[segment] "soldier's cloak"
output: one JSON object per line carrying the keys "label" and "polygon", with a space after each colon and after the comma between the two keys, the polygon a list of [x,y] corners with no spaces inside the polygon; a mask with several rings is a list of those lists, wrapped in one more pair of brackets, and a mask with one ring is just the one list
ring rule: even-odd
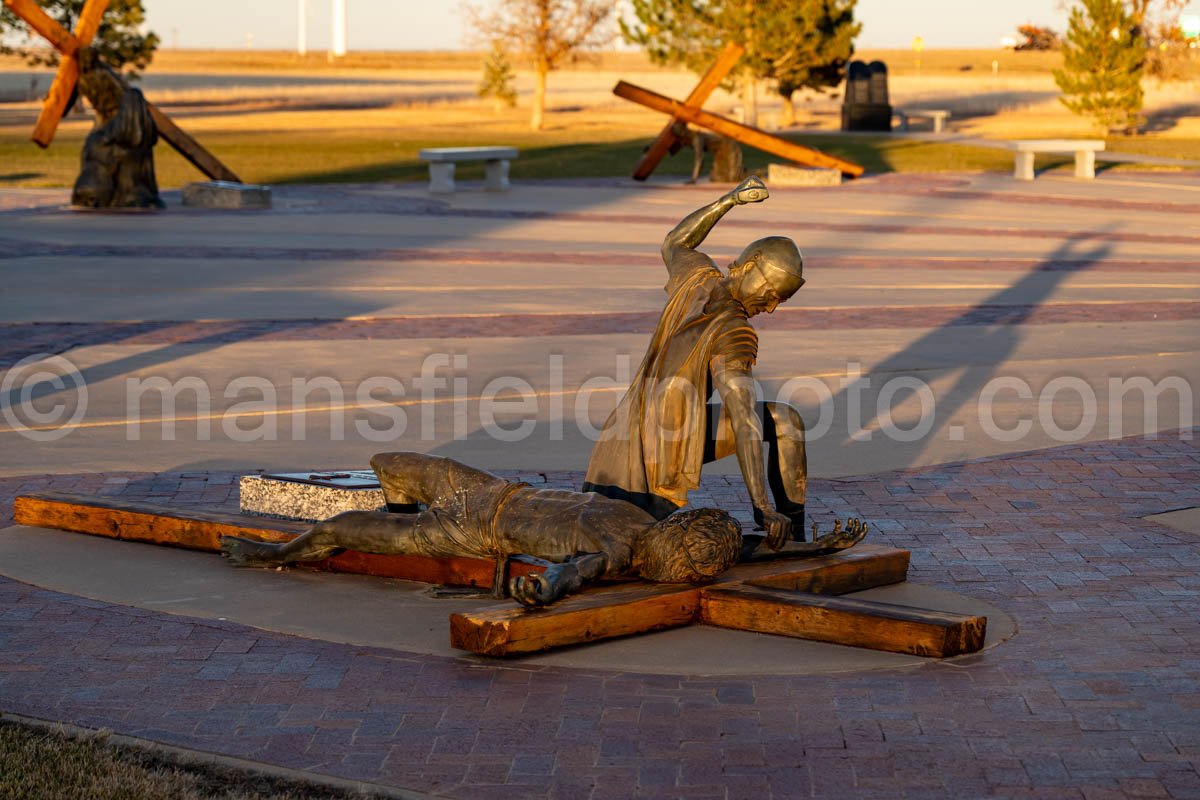
{"label": "soldier's cloak", "polygon": [[707,401],[711,392],[710,371],[719,358],[728,366],[748,369],[755,363],[758,341],[743,307],[727,292],[723,275],[708,257],[691,249],[672,268],[666,290],[669,297],[643,359],[627,393],[606,422],[593,449],[583,489],[635,503],[661,519],[687,503],[687,492],[699,486],[707,432]]}

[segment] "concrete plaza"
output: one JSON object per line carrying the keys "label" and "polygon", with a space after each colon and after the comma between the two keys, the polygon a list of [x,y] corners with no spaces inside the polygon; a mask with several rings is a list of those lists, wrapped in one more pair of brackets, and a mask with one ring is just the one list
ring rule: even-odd
{"label": "concrete plaza", "polygon": [[[1017,634],[978,655],[944,662],[786,669],[789,642],[746,634],[658,633],[655,658],[622,662],[621,642],[573,650],[570,662],[486,661],[454,653],[306,639],[286,621],[257,628],[202,615],[63,577],[114,556],[80,543],[78,561],[34,580],[37,552],[70,553],[54,535],[10,527],[0,539],[0,710],[95,727],[206,752],[450,797],[1200,797],[1199,539],[1194,514],[1146,518],[1200,505],[1200,455],[1192,439],[1200,365],[1200,182],[1195,174],[1105,173],[1092,183],[1052,173],[1026,185],[998,175],[885,175],[826,189],[777,189],[766,203],[732,210],[703,248],[724,265],[751,239],[777,233],[795,238],[805,255],[807,286],[775,315],[758,318],[762,393],[798,404],[810,426],[811,516],[862,516],[874,523],[872,540],[913,550],[912,581],[992,605],[1015,620]],[[660,239],[687,212],[716,196],[713,188],[597,181],[523,184],[502,195],[472,189],[433,198],[420,186],[277,187],[274,211],[234,214],[172,208],[156,216],[68,213],[65,191],[9,190],[0,193],[0,372],[6,415],[0,422],[0,524],[10,525],[12,496],[54,488],[217,508],[236,506],[235,475],[262,469],[362,468],[376,451],[416,448],[530,480],[578,486],[593,431],[613,406],[639,359],[664,297]],[[699,496],[750,518],[735,464],[715,464]],[[721,653],[738,668],[698,674],[677,663],[698,647]],[[353,598],[384,597],[389,586],[353,585]]]}

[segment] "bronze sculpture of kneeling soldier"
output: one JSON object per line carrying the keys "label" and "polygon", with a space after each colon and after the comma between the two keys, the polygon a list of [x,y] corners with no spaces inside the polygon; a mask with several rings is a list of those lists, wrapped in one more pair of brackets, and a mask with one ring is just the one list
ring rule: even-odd
{"label": "bronze sculpture of kneeling soldier", "polygon": [[[712,508],[683,511],[659,520],[633,504],[592,493],[534,487],[502,478],[443,457],[403,452],[376,455],[370,462],[379,479],[389,508],[401,511],[349,511],[316,524],[306,533],[286,543],[271,543],[236,537],[221,537],[222,551],[238,566],[264,566],[321,560],[346,549],[375,554],[500,559],[521,553],[551,562],[544,573],[512,578],[508,586],[512,598],[527,606],[545,605],[580,589],[585,583],[600,579],[633,576],[668,583],[702,583],[712,581],[738,561],[742,547],[741,526],[726,512]],[[845,531],[840,528],[797,549],[815,555],[854,546],[866,534],[866,526],[852,520]]]}
{"label": "bronze sculpture of kneeling soldier", "polygon": [[[724,274],[710,257],[697,249],[718,221],[735,206],[765,201],[770,195],[760,179],[751,176],[722,197],[690,214],[665,237],[661,252],[668,274],[668,299],[632,385],[608,419],[592,452],[582,489],[631,502],[661,520],[687,504],[688,491],[699,487],[702,465],[735,453],[753,508],[755,521],[765,530],[767,547],[779,551],[790,538],[802,542],[807,479],[804,423],[797,411],[785,403],[756,401],[752,369],[758,353],[758,336],[748,319],[761,313],[771,313],[804,285],[802,256],[792,239],[772,235],[749,243]],[[714,387],[722,402],[707,403]]]}

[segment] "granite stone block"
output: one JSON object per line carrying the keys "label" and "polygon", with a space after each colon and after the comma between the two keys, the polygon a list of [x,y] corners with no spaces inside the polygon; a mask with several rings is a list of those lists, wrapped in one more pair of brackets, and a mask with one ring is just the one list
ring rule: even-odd
{"label": "granite stone block", "polygon": [[247,475],[240,478],[240,510],[245,514],[291,520],[313,522],[323,520],[342,512],[354,510],[386,510],[386,504],[382,490],[369,470],[338,473],[356,478],[353,486],[328,485],[316,482],[298,482],[303,477],[307,477],[309,473],[288,474],[288,478],[268,475]]}
{"label": "granite stone block", "polygon": [[777,186],[837,186],[841,184],[842,180],[841,172],[837,169],[825,168],[809,168],[783,164],[771,163],[768,168],[767,184]]}
{"label": "granite stone block", "polygon": [[182,188],[183,206],[220,209],[257,209],[270,208],[272,204],[270,186],[243,184],[222,181],[189,183]]}

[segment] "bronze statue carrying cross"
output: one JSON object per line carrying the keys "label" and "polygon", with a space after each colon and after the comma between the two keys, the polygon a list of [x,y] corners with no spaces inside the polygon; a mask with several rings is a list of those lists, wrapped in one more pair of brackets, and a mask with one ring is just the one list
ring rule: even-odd
{"label": "bronze statue carrying cross", "polygon": [[[31,28],[47,40],[63,57],[54,81],[46,97],[32,136],[33,141],[45,149],[51,143],[60,121],[73,99],[80,76],[79,52],[90,44],[100,25],[109,0],[86,0],[73,33],[67,31],[40,8],[34,0],[2,0],[5,6],[28,23]],[[241,183],[240,178],[153,105],[147,103],[160,136],[187,160],[212,180]]]}
{"label": "bronze statue carrying cross", "polygon": [[678,122],[691,123],[738,142],[806,166],[838,169],[844,176],[857,177],[865,172],[861,166],[847,161],[703,110],[702,105],[725,78],[744,52],[740,45],[729,43],[721,52],[683,103],[621,80],[613,90],[615,95],[669,115],[670,120],[636,165],[632,177],[637,180],[646,180],[667,154],[677,152],[683,142],[674,129]]}

